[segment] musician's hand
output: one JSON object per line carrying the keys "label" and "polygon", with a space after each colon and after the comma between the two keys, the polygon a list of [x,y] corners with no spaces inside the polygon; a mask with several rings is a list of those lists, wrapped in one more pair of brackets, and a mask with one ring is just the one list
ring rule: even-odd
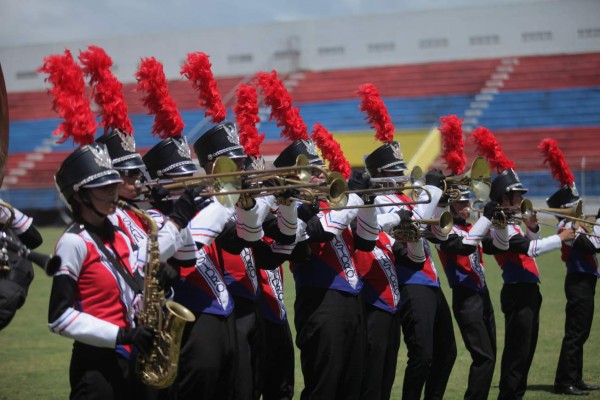
{"label": "musician's hand", "polygon": [[163,291],[168,292],[176,281],[179,279],[179,271],[172,266],[166,263],[161,262],[158,271],[157,276],[159,285]]}
{"label": "musician's hand", "polygon": [[247,211],[252,209],[255,206],[256,202],[250,194],[241,194],[236,204],[239,207]]}
{"label": "musician's hand", "polygon": [[444,175],[442,171],[438,169],[433,169],[429,171],[428,171],[425,176],[425,184],[428,185],[437,187],[443,190],[445,185],[444,184],[444,179],[445,179]]}
{"label": "musician's hand", "polygon": [[370,182],[370,177],[367,173],[360,171],[353,171],[348,181],[348,188],[351,190],[360,190],[369,189],[371,185]]}
{"label": "musician's hand", "polygon": [[400,222],[411,222],[412,220],[413,212],[409,210],[403,209],[400,210],[396,212],[397,214],[400,218]]}
{"label": "musician's hand", "polygon": [[490,201],[485,204],[485,205],[483,209],[483,216],[490,220],[490,222],[493,218],[496,212],[498,205],[498,203],[494,201]]}
{"label": "musician's hand", "polygon": [[174,203],[173,208],[169,216],[179,227],[181,229],[185,228],[193,217],[194,217],[199,210],[195,198],[199,195],[201,190],[200,188],[194,189],[187,188],[181,195],[178,200]]}
{"label": "musician's hand", "polygon": [[319,202],[317,199],[313,204],[302,204],[298,207],[297,211],[298,219],[299,217],[302,221],[307,222],[313,217],[317,215],[320,211]]}
{"label": "musician's hand", "polygon": [[561,239],[562,242],[573,240],[575,239],[575,230],[572,228],[567,228],[565,229],[564,229],[558,234]]}
{"label": "musician's hand", "polygon": [[151,201],[156,202],[160,202],[165,200],[170,194],[169,190],[160,185],[156,185],[151,188],[149,196],[150,196]]}
{"label": "musician's hand", "polygon": [[117,336],[116,343],[125,345],[130,344],[143,354],[146,355],[151,351],[154,340],[154,329],[149,326],[139,326],[139,327],[127,329],[120,327]]}

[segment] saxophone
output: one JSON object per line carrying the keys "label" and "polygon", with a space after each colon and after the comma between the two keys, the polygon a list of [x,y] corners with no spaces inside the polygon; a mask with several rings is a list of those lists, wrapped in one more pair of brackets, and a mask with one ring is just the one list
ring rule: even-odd
{"label": "saxophone", "polygon": [[138,320],[141,325],[150,326],[155,330],[155,338],[153,347],[147,355],[139,354],[136,363],[136,371],[143,383],[148,386],[158,389],[169,387],[176,379],[182,335],[186,323],[195,321],[195,316],[190,310],[178,303],[169,300],[165,300],[163,291],[160,287],[158,281],[158,275],[160,264],[158,241],[158,228],[153,218],[146,212],[130,205],[122,200],[117,203],[121,208],[129,210],[142,218],[147,225],[149,238],[146,264],[144,268],[144,288],[142,296],[142,308]]}

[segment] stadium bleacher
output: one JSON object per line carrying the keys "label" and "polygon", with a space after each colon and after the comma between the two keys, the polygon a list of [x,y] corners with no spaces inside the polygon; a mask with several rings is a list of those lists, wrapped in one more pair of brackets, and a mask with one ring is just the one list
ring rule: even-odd
{"label": "stadium bleacher", "polygon": [[[541,139],[551,137],[557,140],[579,182],[584,181],[587,195],[600,195],[600,146],[590,144],[600,132],[600,53],[522,57],[510,60],[505,74],[485,105],[471,112],[475,117],[473,126],[482,125],[490,129],[498,138],[507,156],[515,161],[521,178],[530,189],[531,196],[546,196],[543,185],[554,184],[547,168],[542,165],[537,146]],[[505,64],[503,59],[476,60],[323,71],[305,71],[294,75],[295,82],[290,91],[308,128],[319,122],[337,136],[354,166],[362,163],[361,152],[367,152],[377,144],[367,140],[373,134],[359,109],[355,92],[361,84],[371,82],[379,88],[397,131],[397,138],[403,145],[406,158],[410,158],[428,131],[438,123],[440,116],[450,114],[465,115],[492,77]],[[10,122],[10,141],[8,165],[2,195],[24,209],[34,206],[55,207],[57,202],[52,177],[62,159],[74,146],[69,142],[57,145],[52,133],[60,121],[51,107],[51,98],[44,92],[9,93]],[[135,131],[134,136],[141,154],[159,140],[150,135],[152,119],[140,103],[134,84],[125,84],[124,90]],[[187,81],[169,82],[171,94],[181,111],[187,132],[204,121],[204,114],[197,104],[196,94]],[[286,144],[279,138],[279,129],[274,122],[263,121],[258,129],[267,135],[261,152],[266,155],[277,155]],[[217,78],[221,93],[232,93],[244,77]],[[469,160],[474,156],[474,146],[466,145]],[[360,149],[355,140],[360,135]]]}

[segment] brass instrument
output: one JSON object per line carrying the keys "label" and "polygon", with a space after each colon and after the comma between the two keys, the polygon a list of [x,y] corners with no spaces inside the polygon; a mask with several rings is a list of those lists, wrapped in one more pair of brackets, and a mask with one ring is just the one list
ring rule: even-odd
{"label": "brass instrument", "polygon": [[148,386],[159,389],[166,388],[174,382],[177,372],[182,335],[186,323],[195,321],[195,316],[190,310],[178,303],[169,300],[165,301],[164,292],[159,286],[158,275],[160,264],[158,242],[158,228],[155,221],[148,213],[130,205],[123,201],[119,201],[118,206],[133,212],[144,220],[148,227],[148,234],[149,238],[146,264],[144,266],[144,288],[142,296],[142,307],[138,320],[140,325],[153,327],[155,334],[155,339],[152,349],[147,355],[139,354],[136,363],[136,371],[142,382]]}
{"label": "brass instrument", "polygon": [[8,232],[14,220],[14,209],[10,204],[0,200],[0,206],[8,210],[9,217],[0,231],[0,273],[5,273],[9,272],[11,268],[8,256],[8,251],[12,251],[19,256],[28,260],[42,268],[48,276],[53,275],[60,268],[62,261],[59,255],[46,255],[32,250],[17,240]]}
{"label": "brass instrument", "polygon": [[[321,166],[309,164],[305,155],[299,155],[294,166],[253,171],[238,171],[234,162],[226,157],[218,157],[214,163],[212,173],[208,175],[175,178],[171,180],[158,181],[146,183],[146,186],[161,184],[166,190],[175,191],[202,186],[210,186],[212,191],[201,192],[202,197],[214,197],[222,204],[228,206],[234,205],[241,195],[249,195],[253,197],[272,195],[276,196],[285,191],[295,190],[300,194],[294,200],[306,202],[311,202],[318,198],[322,198],[331,204],[338,205],[344,205],[347,198],[344,193],[347,189],[347,182],[338,173],[331,173]],[[315,171],[326,176],[325,182],[317,183],[310,183],[311,175]],[[142,194],[147,195],[150,191],[148,187],[142,190]],[[263,185],[269,181],[270,186]]]}
{"label": "brass instrument", "polygon": [[488,198],[491,188],[491,174],[488,163],[486,161],[483,157],[476,157],[473,161],[471,168],[465,173],[455,176],[449,176],[444,178],[444,194],[449,195],[449,202],[457,201],[462,196],[457,186],[468,186],[474,194],[477,200],[482,201]]}
{"label": "brass instrument", "polygon": [[[578,200],[572,207],[566,208],[542,208],[534,209],[530,200],[524,199],[521,204],[521,211],[525,219],[530,218],[534,212],[538,212],[553,215],[573,222],[573,228],[577,230],[580,225],[593,232],[593,226],[600,226],[600,224],[593,222],[588,219],[586,219],[583,213],[583,204],[582,200]],[[581,234],[592,237],[596,237],[598,236],[587,232],[578,232]]]}
{"label": "brass instrument", "polygon": [[[408,190],[412,191],[411,196],[412,201],[404,202],[390,202],[383,204],[369,204],[349,206],[342,205],[323,208],[320,210],[334,210],[368,208],[378,207],[386,205],[403,205],[426,204],[430,203],[432,198],[430,191],[424,187],[423,176],[423,170],[416,165],[411,172],[410,176],[387,177],[371,178],[370,181],[372,187],[367,189],[346,190],[345,194],[356,194],[364,198],[367,196],[392,194],[398,194]],[[425,192],[429,198],[425,200],[418,201],[418,196],[421,192]]]}
{"label": "brass instrument", "polygon": [[427,237],[431,233],[421,227],[422,224],[429,225],[435,225],[439,227],[441,233],[445,235],[449,233],[453,227],[453,218],[451,213],[447,211],[444,211],[439,218],[431,219],[414,219],[410,221],[403,221],[392,230],[391,235],[397,240],[403,242],[413,242],[417,241],[422,237]]}

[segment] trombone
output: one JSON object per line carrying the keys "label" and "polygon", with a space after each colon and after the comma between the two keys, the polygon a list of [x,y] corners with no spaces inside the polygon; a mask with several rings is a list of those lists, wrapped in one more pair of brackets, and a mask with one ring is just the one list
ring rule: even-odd
{"label": "trombone", "polygon": [[432,233],[426,229],[421,227],[421,224],[432,226],[437,226],[442,234],[447,235],[452,229],[454,224],[452,215],[449,211],[444,211],[439,218],[429,219],[417,219],[409,221],[403,221],[392,230],[391,234],[396,240],[404,242],[412,242],[417,241],[422,237],[429,237]]}
{"label": "trombone", "polygon": [[[383,206],[425,204],[431,203],[432,197],[430,191],[424,187],[423,176],[423,171],[419,166],[415,166],[411,172],[410,176],[371,178],[371,188],[366,189],[346,190],[345,195],[356,194],[362,197],[374,195],[398,194],[407,190],[412,190],[411,197],[412,201],[404,202],[390,202],[382,204],[369,204],[349,206],[338,206],[323,208],[320,210],[334,210],[368,208],[378,207]],[[418,196],[421,192],[425,192],[427,196],[427,200],[417,200]]]}
{"label": "trombone", "polygon": [[486,161],[483,157],[479,156],[474,159],[471,168],[465,173],[458,175],[445,177],[444,182],[444,194],[448,195],[449,199],[448,202],[453,202],[458,200],[461,196],[459,186],[467,186],[471,189],[477,200],[482,201],[488,198],[491,187],[491,174],[488,163]]}
{"label": "trombone", "polygon": [[[312,202],[318,197],[322,197],[332,205],[345,205],[347,198],[344,193],[347,189],[347,183],[339,174],[331,173],[324,167],[309,164],[305,155],[299,155],[296,160],[296,165],[289,167],[276,168],[259,171],[239,171],[235,163],[227,157],[218,157],[214,162],[212,173],[207,175],[184,177],[147,182],[141,192],[142,196],[148,196],[151,186],[160,185],[170,191],[180,191],[190,188],[209,186],[213,190],[200,193],[204,197],[216,197],[217,201],[226,206],[233,206],[238,200],[240,195],[261,196],[276,195],[286,191],[298,191],[299,195],[294,200],[306,202]],[[310,182],[311,177],[314,172],[325,175],[325,182]],[[274,186],[265,186],[264,182],[272,182]]]}
{"label": "trombone", "polygon": [[[534,209],[530,200],[528,199],[524,199],[521,204],[521,211],[525,219],[529,218],[536,212],[538,212],[556,216],[573,222],[573,228],[576,229],[581,226],[588,230],[593,230],[593,226],[600,226],[600,224],[585,219],[583,213],[583,204],[582,200],[578,200],[572,207],[566,208],[544,208]],[[592,233],[584,232],[578,232],[581,234],[592,237],[600,237]]]}

